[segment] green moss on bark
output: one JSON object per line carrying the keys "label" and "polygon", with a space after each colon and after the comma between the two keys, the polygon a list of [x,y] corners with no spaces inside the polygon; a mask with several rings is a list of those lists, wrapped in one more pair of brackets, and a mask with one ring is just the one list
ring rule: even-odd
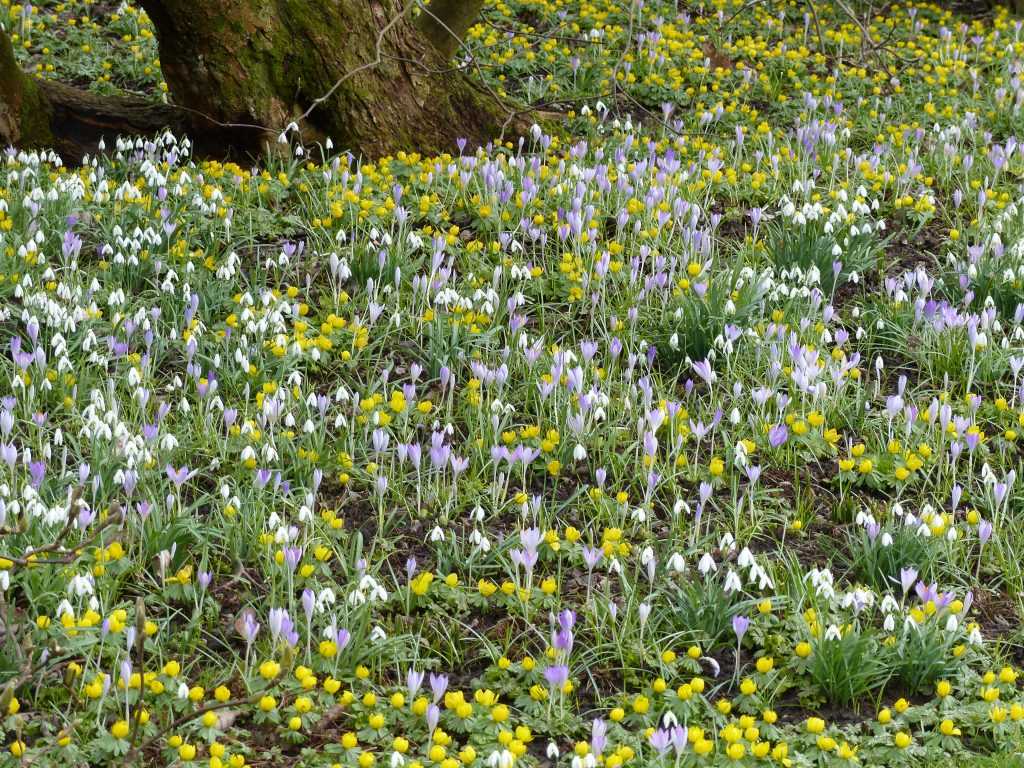
{"label": "green moss on bark", "polygon": [[0,33],[0,138],[5,144],[35,148],[53,145],[53,137],[50,126],[50,109],[37,82],[21,70],[15,59],[12,43],[6,33]]}
{"label": "green moss on bark", "polygon": [[[273,139],[290,122],[299,121],[306,140],[330,137],[338,147],[369,156],[389,155],[400,149],[451,151],[459,137],[478,144],[497,136],[509,114],[497,100],[472,84],[466,74],[453,69],[443,54],[417,29],[407,7],[402,16],[400,0],[204,0],[141,0],[157,28],[163,71],[175,101],[242,135],[254,148]],[[468,13],[458,26],[468,28],[474,0],[460,0],[459,8]],[[209,129],[209,121],[198,119],[195,130]],[[442,6],[451,0],[433,0]]]}
{"label": "green moss on bark", "polygon": [[444,59],[450,58],[455,54],[469,29],[478,17],[483,6],[483,0],[431,0],[417,18],[417,27]]}

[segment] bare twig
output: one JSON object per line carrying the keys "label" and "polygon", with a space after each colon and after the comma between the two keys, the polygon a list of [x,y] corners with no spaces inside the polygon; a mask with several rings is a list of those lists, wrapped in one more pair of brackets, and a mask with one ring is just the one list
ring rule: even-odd
{"label": "bare twig", "polygon": [[[114,502],[109,516],[98,527],[91,536],[69,549],[62,549],[65,538],[71,530],[74,519],[73,513],[82,492],[77,487],[72,495],[66,522],[53,541],[35,550],[27,556],[16,556],[12,554],[0,554],[0,560],[5,560],[15,565],[24,566],[61,565],[73,562],[83,550],[89,547],[102,535],[105,530],[122,522],[124,517],[122,508],[118,502]],[[60,553],[59,557],[39,559],[38,554]]]}

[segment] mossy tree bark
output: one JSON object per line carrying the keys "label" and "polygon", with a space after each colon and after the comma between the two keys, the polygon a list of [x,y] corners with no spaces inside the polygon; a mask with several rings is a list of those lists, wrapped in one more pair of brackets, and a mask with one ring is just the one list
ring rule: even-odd
{"label": "mossy tree bark", "polygon": [[432,0],[418,17],[417,26],[439,53],[446,58],[454,56],[466,34],[478,17],[483,6],[483,0]]}
{"label": "mossy tree bark", "polygon": [[53,139],[49,125],[49,108],[42,96],[38,82],[23,73],[16,62],[11,41],[5,32],[0,31],[0,139],[8,146],[42,146],[52,143]]}
{"label": "mossy tree bark", "polygon": [[[157,30],[162,70],[174,100],[196,116],[198,131],[209,117],[253,149],[274,138],[291,122],[299,122],[305,140],[331,138],[336,147],[373,157],[405,149],[428,151],[453,150],[459,137],[477,145],[498,136],[510,112],[496,98],[447,61],[455,37],[448,41],[430,32],[420,32],[412,16],[412,0],[141,0]],[[435,0],[443,25],[463,34],[479,9],[479,0]]]}
{"label": "mossy tree bark", "polygon": [[166,128],[179,131],[186,130],[185,113],[176,108],[129,97],[106,97],[93,94],[55,82],[37,79],[25,73],[18,67],[11,42],[6,33],[0,30],[0,145],[31,149],[53,148],[68,162],[79,163],[86,154],[95,154],[104,138],[111,141],[119,134],[154,134]]}

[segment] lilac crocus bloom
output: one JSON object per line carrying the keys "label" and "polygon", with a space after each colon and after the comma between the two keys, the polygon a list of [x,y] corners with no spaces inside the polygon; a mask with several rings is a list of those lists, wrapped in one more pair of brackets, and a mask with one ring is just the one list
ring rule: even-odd
{"label": "lilac crocus bloom", "polygon": [[426,718],[428,729],[428,731],[432,736],[437,727],[440,716],[440,708],[435,704],[431,704],[427,709],[426,714]]}
{"label": "lilac crocus bloom", "polygon": [[449,680],[447,675],[436,675],[431,672],[429,679],[433,697],[435,703],[442,698],[447,689]]}
{"label": "lilac crocus bloom", "polygon": [[294,624],[287,610],[283,608],[272,608],[269,612],[269,627],[272,638],[276,641],[283,639],[290,645],[294,646],[298,639],[297,634],[294,630]]}
{"label": "lilac crocus bloom", "polygon": [[915,591],[920,601],[924,603],[937,600],[939,596],[937,583],[933,583],[927,586],[923,581],[919,581],[915,587]]}
{"label": "lilac crocus bloom", "polygon": [[29,470],[31,478],[31,484],[33,488],[37,489],[41,486],[46,474],[46,466],[44,462],[40,461],[34,461],[29,464]]}
{"label": "lilac crocus bloom", "polygon": [[747,631],[750,625],[750,619],[742,615],[738,614],[732,618],[732,626],[736,635],[738,643],[742,643],[743,638]]}
{"label": "lilac crocus bloom", "polygon": [[710,386],[714,383],[716,377],[711,363],[706,358],[705,360],[693,362],[692,365],[693,370]]}
{"label": "lilac crocus bloom", "polygon": [[983,519],[979,521],[978,529],[978,533],[980,544],[983,546],[987,544],[991,537],[993,532],[993,523]]}
{"label": "lilac crocus bloom", "polygon": [[187,465],[177,469],[168,463],[165,467],[166,474],[175,486],[176,488],[180,488],[191,476],[187,467]]}
{"label": "lilac crocus bloom", "polygon": [[591,749],[595,756],[599,756],[603,753],[606,743],[607,723],[601,718],[596,718],[592,724]]}
{"label": "lilac crocus bloom", "polygon": [[676,725],[671,730],[671,735],[672,743],[678,758],[686,748],[688,741],[688,728],[685,726],[680,726]]}
{"label": "lilac crocus bloom", "polygon": [[658,728],[652,732],[649,738],[649,742],[661,757],[667,753],[671,745],[671,735],[669,731],[663,728]]}
{"label": "lilac crocus bloom", "polygon": [[996,505],[1001,505],[1007,494],[1009,489],[1009,484],[1005,482],[998,482],[993,485],[993,495]]}
{"label": "lilac crocus bloom", "polygon": [[907,594],[916,581],[918,576],[918,571],[912,567],[902,568],[900,572],[900,581],[904,594]]}
{"label": "lilac crocus bloom", "polygon": [[348,629],[342,628],[336,631],[334,638],[339,652],[345,649],[351,640],[351,635]]}
{"label": "lilac crocus bloom", "polygon": [[601,548],[595,547],[596,548],[583,547],[583,554],[584,560],[587,566],[588,570],[593,570],[599,562],[603,556],[603,552]]}
{"label": "lilac crocus bloom", "polygon": [[303,547],[286,547],[284,550],[284,555],[285,563],[289,570],[294,571],[301,560],[303,555]]}
{"label": "lilac crocus bloom", "polygon": [[788,427],[784,424],[779,424],[774,426],[769,430],[768,437],[769,443],[773,448],[777,448],[784,444],[788,438]]}
{"label": "lilac crocus bloom", "polygon": [[241,628],[241,634],[247,645],[251,645],[255,640],[261,626],[256,620],[254,614],[250,611],[246,611]]}
{"label": "lilac crocus bloom", "polygon": [[554,665],[546,668],[544,672],[545,678],[552,689],[561,689],[568,680],[569,674],[569,668],[565,665]]}
{"label": "lilac crocus bloom", "polygon": [[422,685],[425,676],[425,672],[410,668],[407,673],[406,681],[410,699],[411,698],[415,698]]}

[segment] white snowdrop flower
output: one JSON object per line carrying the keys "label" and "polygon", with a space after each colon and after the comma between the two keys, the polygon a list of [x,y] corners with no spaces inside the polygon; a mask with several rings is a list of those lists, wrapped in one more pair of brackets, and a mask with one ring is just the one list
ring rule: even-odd
{"label": "white snowdrop flower", "polygon": [[748,453],[744,443],[742,440],[736,442],[734,449],[734,465],[739,469],[743,469],[748,463]]}
{"label": "white snowdrop flower", "polygon": [[667,569],[672,572],[677,573],[685,573],[687,569],[685,558],[680,552],[674,552],[667,561]]}
{"label": "white snowdrop flower", "polygon": [[748,547],[744,547],[738,556],[737,563],[741,568],[748,568],[756,563],[755,559]]}
{"label": "white snowdrop flower", "polygon": [[710,553],[705,553],[700,559],[698,563],[698,570],[702,575],[707,576],[709,573],[717,571],[717,565],[713,557]]}
{"label": "white snowdrop flower", "polygon": [[76,575],[71,580],[67,590],[69,594],[73,594],[78,597],[82,597],[93,594],[94,588],[93,580],[91,575]]}
{"label": "white snowdrop flower", "polygon": [[729,569],[724,582],[724,590],[728,595],[738,591],[742,588],[742,582],[738,574],[734,570]]}
{"label": "white snowdrop flower", "polygon": [[431,532],[429,536],[429,540],[434,543],[439,542],[443,542],[445,539],[445,535],[443,530],[439,526],[435,526]]}
{"label": "white snowdrop flower", "polygon": [[325,588],[317,595],[316,604],[317,611],[321,613],[325,611],[336,602],[336,596],[334,592],[331,588]]}
{"label": "white snowdrop flower", "polygon": [[748,577],[751,583],[756,583],[761,590],[774,589],[774,583],[766,571],[755,563],[751,568],[749,572]]}
{"label": "white snowdrop flower", "polygon": [[491,545],[489,539],[481,533],[478,529],[474,529],[471,533],[469,538],[471,543],[479,550],[485,553],[490,551]]}

